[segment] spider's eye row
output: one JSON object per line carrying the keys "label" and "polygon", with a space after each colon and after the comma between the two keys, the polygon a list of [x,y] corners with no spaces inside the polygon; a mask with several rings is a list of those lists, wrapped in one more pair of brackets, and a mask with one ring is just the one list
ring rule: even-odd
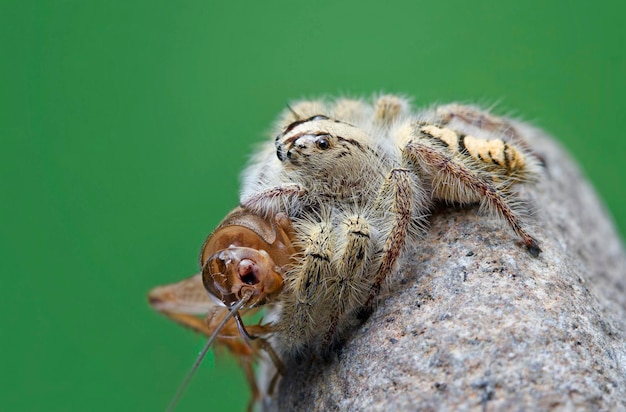
{"label": "spider's eye row", "polygon": [[326,150],[326,149],[330,148],[330,144],[328,140],[327,139],[322,137],[323,138],[319,138],[316,142],[317,147],[322,150]]}

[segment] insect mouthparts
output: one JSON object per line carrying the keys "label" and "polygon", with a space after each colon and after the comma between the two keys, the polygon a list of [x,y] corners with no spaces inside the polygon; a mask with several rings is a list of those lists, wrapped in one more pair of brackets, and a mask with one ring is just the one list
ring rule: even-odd
{"label": "insect mouthparts", "polygon": [[239,276],[242,282],[249,285],[253,285],[259,283],[259,280],[257,276],[257,270],[255,266],[255,262],[249,259],[243,259],[240,263],[238,269]]}

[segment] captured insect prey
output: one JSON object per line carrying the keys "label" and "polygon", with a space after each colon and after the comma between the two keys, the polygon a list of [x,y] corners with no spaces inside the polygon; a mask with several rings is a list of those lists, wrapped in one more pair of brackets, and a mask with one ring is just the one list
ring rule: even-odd
{"label": "captured insect prey", "polygon": [[[474,205],[506,224],[533,258],[542,253],[538,242],[529,231],[525,219],[526,206],[517,190],[519,185],[539,182],[544,166],[525,141],[521,122],[497,116],[473,106],[447,104],[413,112],[406,98],[385,94],[372,101],[348,99],[299,101],[289,106],[278,118],[273,135],[254,156],[243,174],[239,208],[230,213],[205,242],[201,256],[202,273],[179,283],[154,289],[149,298],[154,308],[176,321],[208,336],[216,333],[215,344],[226,347],[239,358],[253,390],[253,397],[270,396],[277,379],[261,395],[251,367],[258,358],[269,360],[280,373],[283,362],[301,355],[326,357],[359,323],[359,314],[372,308],[408,244],[417,246],[428,229],[428,218],[436,204]],[[261,308],[266,308],[266,324],[245,325],[240,317]],[[518,247],[512,236],[511,247]],[[229,315],[221,328],[216,327]]]}
{"label": "captured insect prey", "polygon": [[203,334],[210,338],[203,352],[172,402],[172,408],[175,404],[211,343],[225,347],[238,358],[250,385],[254,401],[260,397],[252,366],[261,348],[265,350],[278,372],[283,370],[282,363],[264,336],[271,332],[271,325],[244,325],[241,315],[253,315],[260,305],[268,304],[283,288],[283,271],[297,252],[292,243],[293,231],[290,222],[284,214],[278,214],[271,219],[264,219],[238,207],[227,216],[207,239],[202,248],[200,259],[202,272],[176,283],[152,289],[148,296],[149,302],[153,308],[179,323]]}

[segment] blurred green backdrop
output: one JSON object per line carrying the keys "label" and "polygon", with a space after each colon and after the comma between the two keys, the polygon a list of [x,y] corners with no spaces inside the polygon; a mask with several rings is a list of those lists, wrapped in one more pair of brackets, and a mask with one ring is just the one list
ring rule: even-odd
{"label": "blurred green backdrop", "polygon": [[[3,1],[0,6],[1,61],[0,88],[1,254],[0,410],[163,410],[205,341],[149,310],[144,294],[154,285],[173,281],[196,272],[199,248],[207,234],[238,201],[239,175],[255,143],[261,140],[275,116],[290,99],[334,94],[367,95],[384,90],[414,96],[416,106],[455,100],[498,104],[502,113],[510,111],[547,129],[571,150],[606,201],[622,233],[626,227],[626,200],[623,181],[626,159],[626,140],[623,135],[626,56],[623,2],[474,1],[310,1],[222,2],[200,1]],[[248,398],[247,385],[233,360],[206,362],[182,399],[179,410],[243,410]]]}

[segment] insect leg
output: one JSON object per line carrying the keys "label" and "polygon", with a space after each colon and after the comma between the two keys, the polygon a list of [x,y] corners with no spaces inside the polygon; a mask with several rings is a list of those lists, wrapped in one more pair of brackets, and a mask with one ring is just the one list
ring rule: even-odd
{"label": "insect leg", "polygon": [[205,323],[195,315],[203,315],[219,310],[223,310],[223,308],[217,305],[209,298],[202,282],[201,273],[173,284],[155,287],[149,292],[148,297],[149,303],[154,309],[178,323],[184,326],[201,333],[207,336],[211,336],[212,332]]}
{"label": "insect leg", "polygon": [[[148,299],[151,306],[159,312],[178,323],[208,337],[214,333],[221,320],[228,314],[226,308],[219,306],[209,298],[202,282],[201,273],[173,284],[156,287],[149,292]],[[242,341],[234,320],[231,319],[221,330],[215,341],[216,346],[225,346],[237,359],[243,370],[252,392],[252,402],[261,398],[254,373],[253,366],[255,355],[255,350]],[[267,327],[260,325],[254,325],[247,327],[251,332],[257,334],[267,333]],[[257,346],[267,350],[264,343]],[[204,320],[197,316],[206,315]]]}
{"label": "insect leg", "polygon": [[[235,318],[239,332],[246,342],[249,344],[254,340],[255,345],[267,352],[279,373],[284,375],[285,371],[285,368],[282,362],[272,347],[267,340],[255,334],[250,334],[243,322],[241,317],[238,313]],[[272,329],[266,325],[254,325],[255,329],[264,333],[271,333]]]}

